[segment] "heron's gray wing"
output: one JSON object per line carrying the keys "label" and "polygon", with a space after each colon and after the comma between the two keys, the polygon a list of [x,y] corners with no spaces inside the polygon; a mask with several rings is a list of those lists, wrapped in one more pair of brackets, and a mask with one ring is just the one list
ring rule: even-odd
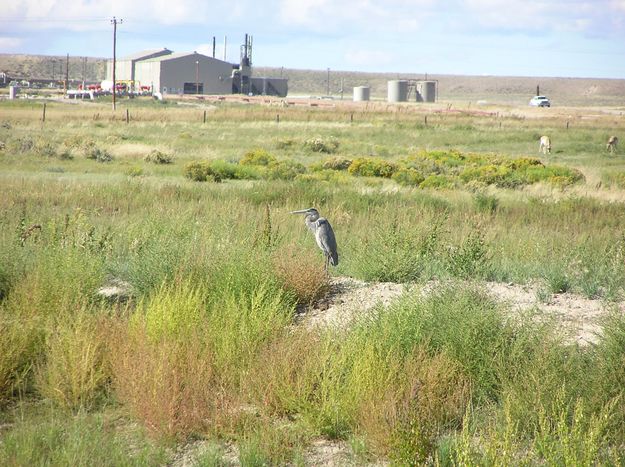
{"label": "heron's gray wing", "polygon": [[338,265],[338,255],[336,239],[332,228],[329,222],[324,218],[319,218],[317,221],[317,228],[315,234],[316,240],[318,245],[323,251],[326,256],[330,257],[331,264],[335,266]]}

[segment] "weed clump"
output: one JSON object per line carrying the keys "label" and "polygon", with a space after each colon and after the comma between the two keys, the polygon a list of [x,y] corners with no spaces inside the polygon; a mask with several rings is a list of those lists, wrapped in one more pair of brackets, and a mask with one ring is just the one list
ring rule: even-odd
{"label": "weed clump", "polygon": [[373,158],[356,158],[350,165],[348,169],[350,174],[360,176],[390,178],[398,169],[398,164],[381,159]]}
{"label": "weed clump", "polygon": [[106,340],[105,329],[102,323],[89,314],[89,310],[78,310],[78,315],[67,324],[61,324],[48,338],[46,344],[46,362],[39,366],[36,372],[36,386],[40,394],[64,408],[72,410],[89,409],[104,395],[107,383],[110,377],[106,360]]}
{"label": "weed clump", "polygon": [[392,179],[399,184],[405,186],[418,187],[425,179],[421,173],[415,169],[411,168],[400,168],[392,175]]}
{"label": "weed clump", "polygon": [[353,161],[343,157],[337,156],[324,160],[321,164],[321,169],[329,170],[342,171],[348,170]]}
{"label": "weed clump", "polygon": [[303,164],[289,160],[282,160],[280,161],[275,161],[268,166],[264,174],[265,177],[271,180],[294,180],[297,176],[306,172],[306,168]]}
{"label": "weed clump", "polygon": [[161,151],[154,149],[148,154],[144,158],[145,162],[150,162],[156,164],[169,164],[173,163],[174,157],[170,154],[165,153]]}
{"label": "weed clump", "polygon": [[330,154],[335,153],[338,149],[339,145],[339,141],[334,137],[330,136],[331,137],[325,138],[317,137],[305,140],[303,144],[304,148],[313,152]]}
{"label": "weed clump", "polygon": [[278,279],[281,283],[285,290],[293,295],[298,303],[304,305],[312,305],[327,294],[329,287],[329,279],[323,267],[323,261],[320,255],[309,253],[299,251],[295,246],[291,246],[282,250],[273,257],[273,265]]}
{"label": "weed clump", "polygon": [[240,161],[239,163],[242,165],[263,166],[267,166],[273,163],[277,162],[276,158],[264,149],[253,149],[255,150],[248,151]]}
{"label": "weed clump", "polygon": [[456,177],[440,174],[431,174],[433,175],[428,175],[420,185],[421,188],[444,189],[452,189],[458,186],[458,181]]}
{"label": "weed clump", "polygon": [[220,174],[214,170],[210,163],[206,161],[189,162],[184,168],[184,173],[185,177],[193,181],[204,182],[208,181],[211,182],[221,182],[222,179]]}
{"label": "weed clump", "polygon": [[83,146],[83,154],[85,158],[98,162],[103,163],[110,162],[113,160],[113,156],[106,150],[98,147],[93,143]]}

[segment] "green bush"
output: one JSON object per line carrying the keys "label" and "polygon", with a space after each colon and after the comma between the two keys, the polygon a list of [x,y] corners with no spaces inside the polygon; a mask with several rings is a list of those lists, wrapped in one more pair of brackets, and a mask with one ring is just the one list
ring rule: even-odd
{"label": "green bush", "polygon": [[420,185],[421,188],[448,189],[455,188],[458,184],[458,179],[457,177],[440,174],[433,174],[426,177],[425,179]]}
{"label": "green bush", "polygon": [[483,183],[487,185],[495,185],[501,187],[507,187],[511,188],[520,185],[520,180],[513,176],[513,170],[505,166],[489,164],[482,166],[465,168],[459,175],[460,179],[465,183],[475,181]]}
{"label": "green bush", "polygon": [[493,213],[497,210],[498,204],[498,200],[496,196],[490,195],[483,193],[479,192],[474,194],[473,198],[474,204],[477,210],[481,212]]}
{"label": "green bush", "polygon": [[560,186],[569,185],[584,181],[585,177],[579,170],[562,166],[554,165],[549,166],[533,166],[528,168],[526,172],[526,177],[527,183],[534,183],[544,181]]}
{"label": "green bush", "polygon": [[352,253],[354,268],[357,276],[369,281],[409,282],[433,276],[436,269],[440,268],[440,260],[443,250],[441,243],[443,224],[443,218],[432,220],[427,228],[415,228],[394,220],[387,224],[381,224],[373,228],[362,241],[362,247]]}
{"label": "green bush", "polygon": [[143,175],[144,173],[142,168],[138,166],[132,166],[125,171],[125,174],[131,177],[137,177]]}
{"label": "green bush", "polygon": [[239,163],[243,165],[263,166],[267,166],[272,163],[276,162],[276,158],[264,149],[253,149],[255,150],[248,151],[240,161]]}
{"label": "green bush", "polygon": [[488,249],[481,232],[477,230],[471,232],[459,247],[451,247],[449,251],[449,272],[454,276],[464,279],[480,279],[486,276],[486,270],[488,263]]}
{"label": "green bush", "polygon": [[216,176],[221,179],[250,180],[259,179],[261,176],[261,167],[257,167],[253,165],[242,165],[220,160],[210,161],[210,167],[213,173]]}
{"label": "green bush", "polygon": [[400,168],[392,175],[392,179],[399,184],[405,186],[411,186],[416,187],[420,185],[425,179],[421,173],[415,169],[411,168]]}
{"label": "green bush", "polygon": [[289,160],[283,160],[281,161],[273,162],[268,167],[265,173],[265,178],[273,180],[279,179],[282,180],[294,180],[297,176],[306,172],[306,168],[303,164]]}
{"label": "green bush", "polygon": [[148,336],[156,342],[163,338],[174,339],[183,339],[198,328],[207,312],[206,305],[206,293],[188,282],[169,284],[165,283],[148,299],[141,302],[138,306],[137,311],[133,316],[134,325],[140,324],[144,325]]}
{"label": "green bush", "polygon": [[360,158],[353,160],[348,169],[350,174],[360,176],[379,177],[390,178],[398,169],[398,164],[381,159],[373,158]]}
{"label": "green bush", "polygon": [[523,157],[516,159],[511,159],[504,162],[505,166],[513,170],[525,170],[530,167],[544,167],[544,165],[540,159],[531,157]]}
{"label": "green bush", "polygon": [[185,177],[193,181],[198,181],[202,182],[206,181],[217,182],[221,182],[221,177],[218,173],[214,171],[210,163],[206,161],[198,161],[189,163],[184,167],[184,173]]}

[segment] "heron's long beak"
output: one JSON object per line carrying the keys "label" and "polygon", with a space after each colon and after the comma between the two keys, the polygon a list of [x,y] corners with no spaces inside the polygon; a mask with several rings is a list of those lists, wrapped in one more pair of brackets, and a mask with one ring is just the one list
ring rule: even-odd
{"label": "heron's long beak", "polygon": [[300,210],[292,211],[289,213],[294,214],[302,214],[306,213],[311,209],[303,209],[305,210]]}

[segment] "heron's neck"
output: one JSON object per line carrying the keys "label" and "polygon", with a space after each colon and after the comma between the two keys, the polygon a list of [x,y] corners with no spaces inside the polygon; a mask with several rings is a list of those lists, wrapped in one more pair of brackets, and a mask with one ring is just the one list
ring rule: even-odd
{"label": "heron's neck", "polygon": [[311,215],[307,215],[305,219],[305,222],[307,226],[310,230],[314,232],[316,228],[316,221],[318,217],[318,216]]}

